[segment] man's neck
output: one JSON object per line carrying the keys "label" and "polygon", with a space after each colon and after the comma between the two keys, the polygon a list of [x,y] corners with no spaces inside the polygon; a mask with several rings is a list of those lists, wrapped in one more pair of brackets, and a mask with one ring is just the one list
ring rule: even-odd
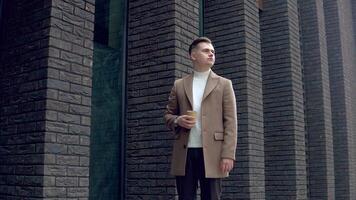
{"label": "man's neck", "polygon": [[193,69],[198,72],[205,72],[210,70],[212,68],[208,67],[203,67],[199,66],[201,67],[197,66],[194,66]]}

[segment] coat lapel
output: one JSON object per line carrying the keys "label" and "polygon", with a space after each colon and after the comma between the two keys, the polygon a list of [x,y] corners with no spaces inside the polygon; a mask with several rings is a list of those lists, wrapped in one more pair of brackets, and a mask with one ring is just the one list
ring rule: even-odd
{"label": "coat lapel", "polygon": [[[204,92],[203,96],[202,101],[208,96],[217,85],[219,81],[219,77],[212,71],[211,71],[208,78]],[[189,74],[183,81],[184,87],[185,92],[191,106],[193,107],[193,96],[192,92],[193,78],[193,74]]]}
{"label": "coat lapel", "polygon": [[208,78],[204,92],[202,100],[203,102],[204,100],[212,91],[217,85],[219,80],[219,77],[212,71],[211,71]]}
{"label": "coat lapel", "polygon": [[190,103],[191,107],[193,107],[193,99],[192,90],[193,74],[191,74],[187,76],[183,81],[184,89],[187,97]]}

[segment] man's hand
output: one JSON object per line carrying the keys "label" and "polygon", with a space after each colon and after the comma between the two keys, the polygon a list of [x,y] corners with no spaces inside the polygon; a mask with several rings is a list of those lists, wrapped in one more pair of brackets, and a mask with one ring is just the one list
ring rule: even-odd
{"label": "man's hand", "polygon": [[190,129],[194,127],[196,122],[194,117],[186,115],[182,115],[178,117],[177,120],[178,125],[187,129]]}
{"label": "man's hand", "polygon": [[225,158],[223,158],[220,163],[220,168],[222,172],[226,173],[231,171],[233,167],[234,163],[234,160]]}

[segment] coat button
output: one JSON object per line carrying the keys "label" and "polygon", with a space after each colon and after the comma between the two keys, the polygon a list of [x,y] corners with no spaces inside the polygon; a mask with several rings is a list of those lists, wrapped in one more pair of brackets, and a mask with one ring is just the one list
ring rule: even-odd
{"label": "coat button", "polygon": [[188,147],[185,145],[183,145],[183,148],[186,149]]}

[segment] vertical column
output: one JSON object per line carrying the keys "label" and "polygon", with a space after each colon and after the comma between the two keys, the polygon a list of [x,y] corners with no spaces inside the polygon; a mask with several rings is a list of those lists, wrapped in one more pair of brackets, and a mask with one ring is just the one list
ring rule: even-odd
{"label": "vertical column", "polygon": [[0,199],[24,199],[30,196],[34,199],[38,199],[43,197],[43,182],[54,183],[54,178],[50,177],[44,177],[42,173],[44,156],[43,149],[45,138],[45,116],[46,84],[47,68],[46,70],[48,47],[48,36],[44,33],[49,32],[49,19],[50,5],[46,4],[40,0],[29,1],[23,0],[15,0],[11,1],[3,1],[2,25],[1,33],[0,60],[1,71],[0,114]]}
{"label": "vertical column", "polygon": [[1,128],[0,159],[2,164],[0,170],[2,179],[0,185],[0,198],[5,199],[44,198],[48,199],[63,198],[88,199],[90,114],[92,43],[94,12],[94,0],[62,1],[58,0],[48,1],[37,0],[33,1],[16,0],[6,2],[6,29],[3,40],[4,56],[0,59],[4,66],[2,79],[1,118]]}
{"label": "vertical column", "polygon": [[353,188],[356,188],[356,123],[356,100],[354,99],[355,95],[356,87],[356,76],[355,72],[356,68],[356,45],[354,35],[355,29],[353,25],[353,16],[352,7],[353,1],[351,0],[340,1],[340,22],[342,53],[344,61],[345,75],[345,90],[346,114],[349,139],[349,151],[350,175],[349,173],[350,181],[349,189],[350,193],[350,199],[356,199],[356,190]]}
{"label": "vertical column", "polygon": [[264,186],[264,148],[263,125],[262,81],[261,61],[260,38],[258,12],[259,12],[256,1],[230,1],[232,0],[220,1],[211,0],[206,2],[205,9],[205,19],[204,26],[206,35],[212,39],[214,43],[216,51],[216,62],[214,69],[217,73],[231,79],[236,93],[238,114],[238,129],[237,162],[230,178],[224,180],[223,198],[236,199],[265,199]]}
{"label": "vertical column", "polygon": [[44,190],[43,194],[45,198],[77,198],[88,199],[89,195],[89,163],[90,141],[91,97],[91,72],[93,53],[94,7],[95,0],[81,0],[73,1],[51,0],[51,14],[49,38],[48,43],[49,46],[48,51],[49,52],[46,84],[47,92],[45,106],[46,110],[45,137],[45,142],[43,150],[45,156],[43,170],[43,175],[51,180],[43,183]]}
{"label": "vertical column", "polygon": [[355,66],[354,60],[355,50],[355,43],[353,35],[351,1],[338,1],[326,0],[324,3],[324,11],[326,15],[326,26],[329,68],[331,87],[332,122],[333,130],[335,178],[335,199],[356,199],[355,189],[355,144],[354,140],[355,138],[353,130],[355,121],[353,121],[355,113],[353,113],[354,107],[352,98],[354,94],[355,88],[353,81],[355,79],[353,74]]}
{"label": "vertical column", "polygon": [[[352,166],[355,168],[353,169],[354,175],[353,173],[354,180],[353,187],[356,187],[356,136],[356,92],[353,91],[356,91],[356,80],[356,42],[356,1],[351,1],[352,5],[350,6],[353,17],[351,20],[353,21],[353,29],[354,41],[352,49],[353,51],[351,58],[353,59],[352,61],[351,72],[351,76],[352,80],[350,82],[351,91],[352,98],[351,96],[352,112],[352,117],[351,121],[352,121],[353,144],[353,162]],[[354,194],[355,199],[356,198],[356,194]]]}
{"label": "vertical column", "polygon": [[355,43],[356,41],[356,1],[352,1],[352,8],[351,6],[353,17],[353,27],[354,33],[353,31],[354,37]]}
{"label": "vertical column", "polygon": [[128,50],[127,93],[128,112],[127,117],[128,122],[127,145],[127,199],[172,199],[176,195],[175,180],[169,173],[173,135],[165,127],[163,120],[164,109],[167,103],[169,94],[175,79],[189,72],[191,65],[188,58],[188,46],[199,34],[198,26],[199,6],[198,0],[190,1],[186,0],[178,1],[157,1],[151,0],[139,1],[129,0]]}
{"label": "vertical column", "polygon": [[349,148],[350,178],[350,199],[356,199],[356,192],[354,188],[356,187],[356,131],[355,127],[356,123],[355,118],[356,120],[355,105],[356,107],[354,96],[355,98],[356,84],[355,86],[356,77],[355,79],[356,57],[356,49],[355,43],[353,22],[352,3],[353,1],[350,0],[340,1],[340,20],[341,28],[340,26],[342,41],[341,39],[342,49],[342,54],[344,54],[345,78],[345,98],[347,109],[346,113],[348,126],[348,131],[350,135],[349,142]]}
{"label": "vertical column", "polygon": [[291,0],[286,1],[282,0],[267,0],[263,2],[263,10],[260,16],[261,24],[262,52],[263,90],[265,137],[265,162],[266,184],[266,199],[270,200],[283,199],[307,199],[306,161],[305,148],[305,131],[303,95],[302,70],[300,52],[298,10],[297,1]]}
{"label": "vertical column", "polygon": [[305,94],[305,107],[307,150],[308,178],[308,183],[309,199],[333,199],[335,194],[334,173],[333,143],[330,94],[329,77],[326,42],[325,23],[323,5],[323,1],[305,1],[299,0],[299,7],[302,41],[303,77]]}

